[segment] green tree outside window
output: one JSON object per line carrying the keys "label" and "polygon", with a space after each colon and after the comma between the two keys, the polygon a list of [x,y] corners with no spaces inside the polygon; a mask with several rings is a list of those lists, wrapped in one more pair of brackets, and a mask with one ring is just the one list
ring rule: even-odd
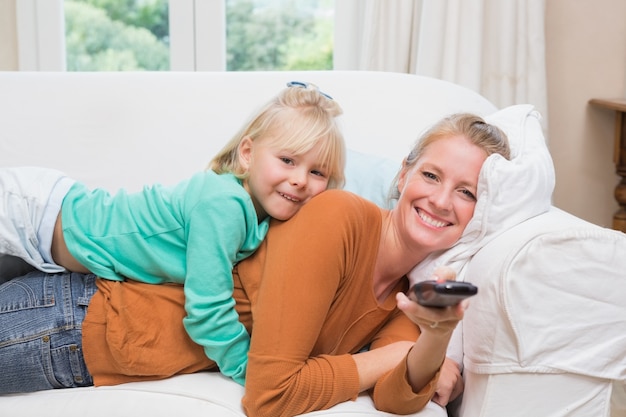
{"label": "green tree outside window", "polygon": [[[256,70],[317,70],[332,69],[333,45],[333,0],[226,0],[227,26],[227,71]],[[136,71],[140,70],[169,71],[169,45],[168,0],[65,0],[67,71]]]}

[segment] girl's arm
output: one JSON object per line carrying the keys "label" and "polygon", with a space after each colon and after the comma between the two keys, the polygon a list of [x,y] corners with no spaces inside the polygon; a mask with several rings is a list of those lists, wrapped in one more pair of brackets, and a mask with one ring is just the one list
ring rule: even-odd
{"label": "girl's arm", "polygon": [[193,340],[204,348],[206,356],[216,362],[222,373],[244,386],[247,364],[247,356],[250,338],[235,309],[235,301],[233,297],[232,269],[235,262],[252,253],[265,235],[267,224],[261,224],[257,231],[257,222],[253,207],[247,196],[224,192],[198,202],[188,210],[186,218],[187,254],[186,275],[184,283],[186,317],[183,321],[186,331]]}

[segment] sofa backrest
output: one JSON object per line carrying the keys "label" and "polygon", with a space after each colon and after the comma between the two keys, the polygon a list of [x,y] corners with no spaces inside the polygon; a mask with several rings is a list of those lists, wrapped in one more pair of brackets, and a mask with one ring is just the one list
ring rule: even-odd
{"label": "sofa backrest", "polygon": [[209,160],[254,112],[292,80],[313,82],[337,100],[344,109],[342,121],[348,149],[392,159],[399,164],[423,129],[442,116],[453,112],[470,111],[483,115],[493,112],[496,107],[475,92],[444,81],[409,74],[355,71],[314,71],[310,72],[163,72],[82,73],[6,72],[0,74],[0,166],[38,165],[60,169],[93,187],[104,187],[114,191],[121,187],[133,192],[144,185],[158,182],[168,184],[174,183],[204,168]]}

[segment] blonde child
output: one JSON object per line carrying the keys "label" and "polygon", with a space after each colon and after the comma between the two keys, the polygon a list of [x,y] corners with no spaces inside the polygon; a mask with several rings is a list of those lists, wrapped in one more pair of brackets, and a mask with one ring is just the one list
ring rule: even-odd
{"label": "blonde child", "polygon": [[0,253],[20,257],[37,269],[46,272],[90,272],[102,278],[119,281],[129,279],[152,284],[179,283],[184,285],[186,316],[183,323],[191,339],[203,347],[206,355],[218,364],[221,372],[243,385],[245,378],[249,337],[234,308],[232,272],[233,265],[251,255],[265,238],[270,218],[286,221],[314,196],[329,188],[340,188],[344,181],[343,171],[345,156],[343,138],[336,119],[343,111],[332,98],[310,83],[290,82],[282,92],[266,104],[229,142],[210,163],[209,168],[171,187],[152,185],[136,193],[117,192],[114,196],[101,189],[92,190],[57,171],[33,167],[0,169],[0,190],[4,203],[0,210]]}

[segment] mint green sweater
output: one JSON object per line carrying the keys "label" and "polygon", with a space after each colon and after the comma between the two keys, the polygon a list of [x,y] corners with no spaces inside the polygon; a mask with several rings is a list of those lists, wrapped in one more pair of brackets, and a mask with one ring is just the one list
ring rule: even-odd
{"label": "mint green sweater", "polygon": [[131,279],[151,284],[174,283],[184,284],[186,317],[183,325],[192,339],[204,347],[206,355],[217,363],[222,373],[243,384],[245,380],[249,337],[234,308],[232,272],[233,265],[252,254],[263,240],[268,230],[269,218],[259,223],[251,198],[238,179],[230,174],[218,175],[211,171],[205,171],[172,187],[154,185],[136,193],[119,192],[113,196],[103,189],[88,190],[84,185],[77,183],[72,187],[63,201],[62,210],[63,233],[69,250],[81,264],[100,277],[112,280]]}

